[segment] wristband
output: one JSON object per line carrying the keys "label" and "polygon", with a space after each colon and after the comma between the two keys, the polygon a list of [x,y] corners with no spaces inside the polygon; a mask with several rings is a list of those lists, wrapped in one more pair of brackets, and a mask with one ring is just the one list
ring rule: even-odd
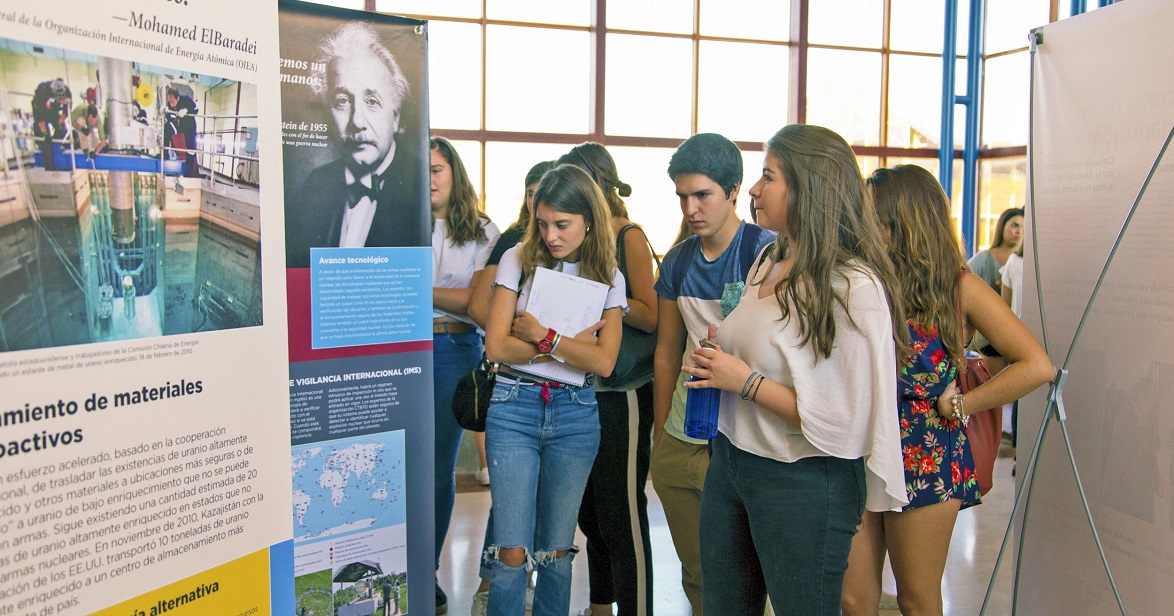
{"label": "wristband", "polygon": [[743,400],[747,400],[751,386],[756,376],[760,374],[756,371],[752,371],[745,382],[743,387],[741,391],[740,398]]}

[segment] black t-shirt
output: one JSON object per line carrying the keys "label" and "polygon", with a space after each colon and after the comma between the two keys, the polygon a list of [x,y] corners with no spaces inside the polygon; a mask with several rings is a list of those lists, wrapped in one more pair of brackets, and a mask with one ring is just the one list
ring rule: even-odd
{"label": "black t-shirt", "polygon": [[511,227],[501,233],[487,261],[486,266],[498,266],[504,252],[516,245],[524,238],[525,228]]}

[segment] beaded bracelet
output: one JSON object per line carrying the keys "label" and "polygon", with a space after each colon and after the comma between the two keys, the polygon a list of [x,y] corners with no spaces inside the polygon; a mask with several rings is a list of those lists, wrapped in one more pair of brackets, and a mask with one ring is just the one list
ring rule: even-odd
{"label": "beaded bracelet", "polygon": [[747,379],[742,389],[740,396],[741,400],[748,400],[749,391],[752,383],[756,377],[760,374],[756,371],[752,371],[752,372]]}
{"label": "beaded bracelet", "polygon": [[968,425],[970,418],[964,411],[964,394],[956,394],[951,399],[953,414],[952,420],[953,419],[960,422],[964,428]]}

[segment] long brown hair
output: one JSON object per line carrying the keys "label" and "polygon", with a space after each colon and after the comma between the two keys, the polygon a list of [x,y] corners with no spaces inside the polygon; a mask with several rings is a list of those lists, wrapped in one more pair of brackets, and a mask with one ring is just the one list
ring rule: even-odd
{"label": "long brown hair", "polygon": [[451,195],[446,220],[447,234],[457,246],[472,241],[482,244],[489,240],[482,226],[482,219],[489,219],[480,209],[480,202],[469,178],[464,165],[452,144],[446,138],[434,137],[430,141],[432,150],[438,151],[450,166],[452,173]]}
{"label": "long brown hair", "polygon": [[[611,286],[616,265],[614,235],[611,231],[611,215],[602,192],[588,174],[579,167],[563,164],[549,171],[542,176],[534,198],[535,207],[545,205],[559,212],[584,216],[588,230],[579,251],[579,276]],[[539,231],[537,217],[533,216],[530,221],[521,245],[521,260],[524,276],[533,276],[537,266],[554,268],[559,261],[550,252]]]}
{"label": "long brown hair", "polygon": [[941,185],[930,172],[916,165],[899,165],[891,169],[880,168],[874,171],[867,181],[881,226],[886,231],[897,280],[909,320],[924,329],[939,327],[942,342],[954,366],[965,367],[961,328],[962,317],[958,312],[957,299],[959,275],[965,267],[957,232],[952,222],[949,200]]}
{"label": "long brown hair", "polygon": [[[529,185],[538,183],[543,175],[548,171],[556,166],[555,161],[542,161],[533,165],[525,177],[524,189],[528,191]],[[529,224],[532,217],[531,207],[527,203],[527,199],[524,194],[517,220],[509,226],[510,229],[520,229],[524,230]]]}
{"label": "long brown hair", "polygon": [[619,179],[617,167],[611,155],[601,144],[594,142],[584,142],[573,147],[569,152],[558,159],[558,164],[570,164],[585,170],[596,183],[605,197],[612,217],[630,218],[625,204],[621,198],[631,196],[632,187]]}
{"label": "long brown hair", "polygon": [[[781,260],[789,251],[794,250],[794,260],[789,270],[776,284],[774,292],[785,320],[792,316],[790,306],[794,306],[803,345],[811,344],[817,356],[829,357],[834,346],[836,334],[836,304],[845,311],[851,324],[856,325],[848,311],[847,286],[840,290],[835,283],[848,268],[876,276],[887,299],[893,324],[893,335],[899,357],[903,357],[908,345],[901,298],[894,292],[897,288],[891,263],[885,254],[876,219],[864,194],[864,183],[854,153],[841,136],[827,128],[797,124],[783,127],[766,144],[767,151],[779,160],[787,187],[787,228],[767,254],[773,260]],[[795,239],[795,246],[789,246],[785,236]]]}
{"label": "long brown hair", "polygon": [[991,248],[996,248],[1002,246],[1005,240],[1004,233],[1005,228],[1010,219],[1016,216],[1024,217],[1024,208],[1009,208],[1000,215],[998,220]]}

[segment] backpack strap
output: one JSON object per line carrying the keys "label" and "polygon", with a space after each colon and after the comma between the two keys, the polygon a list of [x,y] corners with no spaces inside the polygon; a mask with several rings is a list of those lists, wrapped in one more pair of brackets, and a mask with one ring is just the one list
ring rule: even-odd
{"label": "backpack strap", "polygon": [[749,275],[752,263],[756,254],[757,243],[763,231],[762,227],[755,224],[747,224],[743,230],[742,239],[739,256],[739,265],[742,269],[743,279],[746,279]]}
{"label": "backpack strap", "polygon": [[660,260],[657,256],[655,250],[641,228],[635,224],[630,224],[623,227],[617,235],[616,243],[617,245],[617,266],[625,277],[626,297],[632,298],[631,290],[626,267],[626,256],[623,239],[627,231],[631,229],[636,229],[640,230],[648,244],[652,257],[656,264],[657,273],[659,271],[661,264]]}

